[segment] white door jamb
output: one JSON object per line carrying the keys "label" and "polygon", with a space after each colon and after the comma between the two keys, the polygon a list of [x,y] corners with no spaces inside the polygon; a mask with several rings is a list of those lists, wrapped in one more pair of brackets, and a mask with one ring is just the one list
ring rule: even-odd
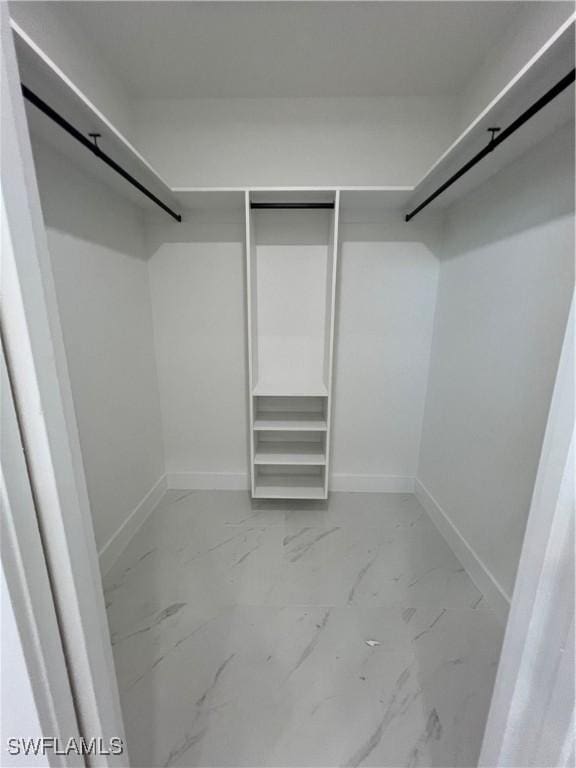
{"label": "white door jamb", "polygon": [[[7,235],[11,246],[3,255],[0,317],[6,358],[39,526],[79,728],[83,738],[125,738],[86,485],[44,225],[7,6],[3,1],[0,5],[2,142],[1,147],[1,190],[5,208]],[[126,750],[123,755],[91,756],[85,759],[90,766],[127,766],[129,762]],[[51,627],[45,626],[40,631],[48,633]],[[32,563],[24,562],[24,568],[33,567]],[[61,733],[63,739],[75,735]]]}

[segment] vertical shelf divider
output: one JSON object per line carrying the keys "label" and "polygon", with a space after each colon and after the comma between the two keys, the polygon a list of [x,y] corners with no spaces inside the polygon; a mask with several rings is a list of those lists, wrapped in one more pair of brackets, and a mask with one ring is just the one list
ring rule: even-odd
{"label": "vertical shelf divider", "polygon": [[254,421],[254,400],[253,391],[257,375],[255,368],[255,335],[257,326],[256,309],[256,267],[254,258],[253,235],[253,229],[251,220],[250,193],[247,189],[244,194],[245,220],[245,241],[247,309],[248,371],[249,426],[250,478],[251,496],[255,497],[255,444]]}
{"label": "vertical shelf divider", "polygon": [[327,349],[325,355],[326,375],[326,381],[328,393],[326,416],[327,423],[326,444],[325,493],[327,498],[328,490],[331,455],[331,437],[333,402],[333,384],[334,350],[336,302],[336,289],[338,270],[339,242],[340,200],[340,192],[338,189],[335,194],[335,202],[331,233],[331,241],[329,245],[332,256],[331,270],[327,270],[328,276],[327,305],[327,312],[329,316],[326,323],[327,341]]}

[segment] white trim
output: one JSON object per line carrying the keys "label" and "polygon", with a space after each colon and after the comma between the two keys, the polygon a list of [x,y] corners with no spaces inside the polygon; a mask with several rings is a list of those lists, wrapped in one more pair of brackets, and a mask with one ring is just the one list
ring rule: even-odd
{"label": "white trim", "polygon": [[178,490],[244,490],[248,491],[250,487],[249,477],[248,473],[220,472],[201,472],[192,471],[188,472],[168,472],[166,476],[168,488]]}
{"label": "white trim", "polygon": [[382,475],[358,474],[349,474],[338,473],[331,475],[329,487],[332,491],[355,492],[409,493],[414,493],[414,477],[408,476]]}
{"label": "white trim", "polygon": [[483,594],[488,604],[502,624],[506,623],[511,600],[509,596],[490,570],[450,519],[448,515],[420,480],[416,479],[415,484],[415,495],[437,528],[476,586]]}
{"label": "white trim", "polygon": [[104,545],[98,553],[101,573],[103,575],[107,573],[138,530],[149,516],[156,508],[168,487],[166,475],[164,473],[146,494],[134,509],[130,512],[126,518]]}

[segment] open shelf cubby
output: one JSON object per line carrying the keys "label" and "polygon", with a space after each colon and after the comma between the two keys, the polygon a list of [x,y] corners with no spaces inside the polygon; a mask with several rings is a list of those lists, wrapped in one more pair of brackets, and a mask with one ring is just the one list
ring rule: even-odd
{"label": "open shelf cubby", "polygon": [[258,431],[255,438],[255,455],[254,462],[256,466],[273,465],[318,466],[325,466],[326,462],[325,439],[325,433],[317,431],[306,432],[286,431]]}
{"label": "open shelf cubby", "polygon": [[298,467],[265,465],[267,466],[257,466],[255,470],[255,479],[254,498],[309,499],[324,499],[326,495],[325,467]]}
{"label": "open shelf cubby", "polygon": [[329,414],[328,397],[282,396],[254,396],[252,406],[254,420],[252,434],[252,494],[256,498],[324,499],[327,493],[328,437]]}
{"label": "open shelf cubby", "polygon": [[327,397],[255,396],[253,405],[254,421],[253,427],[255,432],[273,431],[296,432],[327,432]]}
{"label": "open shelf cubby", "polygon": [[247,261],[249,346],[252,494],[259,498],[326,498],[329,457],[335,296],[336,291],[339,193],[333,191],[291,190],[287,191],[251,192],[246,193]]}

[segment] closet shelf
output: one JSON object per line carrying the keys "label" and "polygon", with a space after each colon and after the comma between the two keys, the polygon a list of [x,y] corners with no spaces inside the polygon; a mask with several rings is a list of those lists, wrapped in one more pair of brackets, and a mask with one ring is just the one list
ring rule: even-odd
{"label": "closet shelf", "polygon": [[[12,20],[11,25],[13,30],[21,83],[37,95],[83,135],[99,134],[98,145],[101,150],[170,208],[177,208],[178,204],[169,185],[127,138],[27,34]],[[154,212],[158,211],[155,204],[70,136],[58,125],[29,102],[25,101],[28,122],[32,136],[39,137],[61,154],[71,159],[73,163],[112,188],[138,206]]]}
{"label": "closet shelf", "polygon": [[323,480],[317,476],[295,475],[271,475],[261,476],[257,478],[254,494],[254,498],[266,498],[271,499],[275,498],[288,499],[325,499],[325,492]]}
{"label": "closet shelf", "polygon": [[327,397],[329,392],[323,383],[301,385],[282,382],[275,384],[271,382],[263,382],[257,384],[252,391],[253,396],[282,397]]}
{"label": "closet shelf", "polygon": [[[84,135],[99,134],[98,144],[101,149],[155,195],[169,206],[185,212],[214,212],[232,214],[236,217],[243,216],[246,191],[255,200],[281,199],[295,193],[306,199],[334,200],[336,191],[340,190],[342,216],[354,217],[365,212],[388,210],[403,210],[413,190],[412,186],[370,185],[365,186],[295,187],[280,186],[270,187],[247,186],[213,187],[171,187],[121,131],[22,29],[13,19],[11,25],[14,32],[21,81],[60,114]],[[156,213],[155,205],[69,136],[57,125],[33,106],[26,103],[28,120],[32,135],[41,138],[76,165],[140,207]],[[318,391],[325,395],[325,388]]]}
{"label": "closet shelf", "polygon": [[[12,20],[21,81],[64,117],[84,135],[100,133],[99,146],[111,158],[167,205],[178,210],[230,212],[239,218],[243,216],[247,191],[252,200],[278,198],[294,193],[314,199],[334,199],[335,193],[339,193],[342,219],[355,221],[382,211],[411,211],[487,144],[491,127],[505,127],[574,67],[574,16],[572,16],[545,44],[468,125],[445,152],[438,158],[415,186],[383,185],[291,187],[287,186],[171,187],[122,132],[26,33]],[[430,208],[446,207],[488,178],[572,117],[574,112],[573,88],[568,88],[523,126],[510,141],[506,141],[430,204]],[[57,125],[31,105],[26,107],[31,133],[40,137],[82,168],[146,210],[157,212],[154,204],[69,136]],[[254,394],[270,394],[258,387]]]}
{"label": "closet shelf", "polygon": [[[575,23],[573,15],[507,84],[481,113],[474,118],[452,144],[431,167],[416,185],[407,202],[406,213],[412,211],[490,142],[490,129],[494,127],[506,128],[538,99],[574,68]],[[573,117],[574,113],[574,88],[567,88],[520,128],[509,141],[504,142],[427,206],[426,210],[440,209],[446,207],[473,189]]]}
{"label": "closet shelf", "polygon": [[268,414],[261,414],[254,420],[254,431],[327,431],[327,423],[324,416],[311,413],[290,411],[288,412],[271,412]]}
{"label": "closet shelf", "polygon": [[322,447],[317,444],[306,442],[271,442],[263,444],[256,450],[254,462],[257,465],[297,465],[324,466],[326,463],[326,456]]}
{"label": "closet shelf", "polygon": [[244,212],[244,193],[249,193],[251,199],[258,201],[282,200],[288,196],[295,196],[309,200],[333,200],[336,192],[340,191],[340,209],[343,217],[354,220],[358,216],[385,211],[403,211],[414,190],[413,186],[384,185],[378,186],[368,185],[366,186],[298,187],[256,187],[252,186],[219,188],[215,187],[173,187],[172,193],[180,205],[185,209],[193,211],[213,211]]}

